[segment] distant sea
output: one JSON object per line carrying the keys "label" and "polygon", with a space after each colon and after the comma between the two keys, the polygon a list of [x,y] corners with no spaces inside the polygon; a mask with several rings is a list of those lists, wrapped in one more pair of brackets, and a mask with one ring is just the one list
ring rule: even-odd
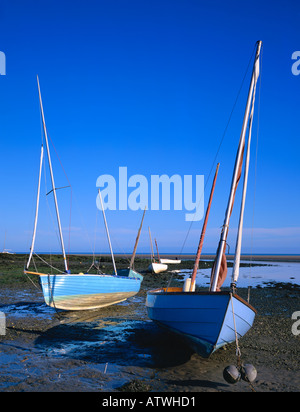
{"label": "distant sea", "polygon": [[[300,285],[300,255],[294,254],[262,254],[243,254],[240,262],[253,264],[253,266],[241,267],[238,283],[238,287],[259,286],[264,286],[269,283],[276,282],[292,283]],[[210,281],[211,269],[202,269],[197,272],[196,283],[200,286],[208,286]],[[195,258],[195,253],[186,253],[181,255],[174,253],[161,253],[161,257],[177,257],[183,261]],[[224,283],[224,287],[229,287],[231,280],[231,274],[232,268],[228,268],[228,273],[227,278]],[[202,260],[210,260],[214,259],[215,253],[209,254],[207,253],[202,255]],[[188,269],[183,269],[179,271],[186,275],[186,277],[190,276],[192,271]],[[118,257],[131,256],[131,253],[116,253],[115,256]],[[94,255],[91,253],[81,252],[75,252],[70,255]],[[150,253],[140,253],[136,256],[145,258],[150,257]],[[233,254],[226,257],[229,261],[233,259]],[[109,256],[109,253],[103,253],[99,256]],[[17,252],[17,254],[29,254],[22,252]],[[58,254],[61,252],[52,252],[52,254]],[[168,270],[172,270],[171,264]],[[39,254],[43,254],[41,251]]]}

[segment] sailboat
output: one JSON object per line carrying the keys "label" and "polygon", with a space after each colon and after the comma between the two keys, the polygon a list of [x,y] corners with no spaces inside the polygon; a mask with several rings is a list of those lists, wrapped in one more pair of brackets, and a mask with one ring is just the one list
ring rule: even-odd
{"label": "sailboat", "polygon": [[[200,292],[195,291],[195,279],[203,241],[203,236],[201,236],[194,268],[192,278],[187,280],[183,288],[174,288],[170,287],[152,290],[147,293],[146,305],[149,318],[164,327],[182,336],[193,349],[203,357],[207,358],[217,350],[227,344],[238,340],[252,327],[257,311],[246,301],[237,294],[236,285],[238,279],[241,251],[243,219],[246,195],[249,165],[252,124],[257,81],[259,74],[259,64],[262,42],[258,41],[256,45],[256,51],[246,107],[233,174],[230,192],[223,226],[211,277],[211,283],[208,291]],[[227,267],[225,252],[229,223],[237,187],[241,174],[243,162],[245,148],[246,153],[243,188],[234,264],[233,269],[231,287],[229,291],[221,291],[221,287],[226,277]],[[203,226],[202,235],[205,231],[217,172],[217,169]],[[246,149],[246,135],[248,127],[248,140]]]}
{"label": "sailboat", "polygon": [[50,153],[40,87],[38,76],[37,79],[40,107],[50,173],[60,242],[65,269],[64,273],[57,274],[41,273],[29,270],[30,264],[34,250],[38,217],[40,192],[40,187],[44,150],[42,145],[41,149],[39,173],[39,179],[36,203],[36,210],[33,234],[29,257],[23,273],[28,274],[39,275],[44,298],[46,304],[57,309],[68,310],[80,310],[95,309],[118,303],[127,299],[135,295],[139,292],[143,277],[131,268],[120,275],[117,271],[106,219],[100,189],[99,195],[107,236],[112,258],[114,270],[114,275],[106,274],[99,274],[81,273],[71,274],[66,257],[57,198]]}
{"label": "sailboat", "polygon": [[155,260],[155,256],[154,255],[152,239],[151,234],[150,227],[148,227],[149,233],[150,242],[151,250],[151,263],[148,268],[149,271],[153,273],[158,274],[167,270],[168,268],[167,264],[161,263],[156,239],[155,240],[158,258],[158,261]]}
{"label": "sailboat", "polygon": [[5,247],[6,239],[6,230],[5,233],[4,242],[3,251],[0,253],[5,254],[16,254],[12,252],[11,253],[10,249],[6,249]]}

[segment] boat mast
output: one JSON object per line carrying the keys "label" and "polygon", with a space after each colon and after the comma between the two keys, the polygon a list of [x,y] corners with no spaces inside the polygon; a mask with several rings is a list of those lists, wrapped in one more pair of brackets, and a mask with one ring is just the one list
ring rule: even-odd
{"label": "boat mast", "polygon": [[111,243],[108,227],[107,223],[104,209],[102,199],[101,193],[100,189],[98,189],[101,206],[106,230],[108,240],[111,254],[112,258],[115,275],[117,276],[117,271],[114,256]]}
{"label": "boat mast", "polygon": [[154,256],[153,245],[151,236],[150,227],[148,227],[149,235],[150,239],[151,253],[152,251],[151,260],[153,262],[155,261]]}
{"label": "boat mast", "polygon": [[142,227],[145,214],[146,210],[146,207],[145,207],[141,222],[138,232],[133,252],[130,263],[130,269],[133,269],[135,257],[136,252],[139,240]]}
{"label": "boat mast", "polygon": [[160,264],[160,257],[158,249],[158,247],[156,239],[155,238],[155,242],[157,253],[158,261]]}
{"label": "boat mast", "polygon": [[212,186],[208,204],[204,221],[200,238],[197,252],[193,270],[191,280],[190,292],[191,291],[195,290],[194,289],[195,282],[200,258],[206,230],[209,215],[214,191],[217,177],[220,163],[218,163],[216,169],[214,178]]}
{"label": "boat mast", "polygon": [[240,260],[241,253],[242,237],[243,221],[245,204],[247,188],[249,167],[250,159],[250,152],[251,138],[253,118],[255,97],[256,87],[256,83],[255,83],[252,101],[251,113],[250,114],[248,134],[247,150],[245,164],[244,180],[240,214],[238,232],[235,251],[235,257],[233,266],[232,279],[232,283],[231,285],[234,289],[239,276]]}
{"label": "boat mast", "polygon": [[37,80],[39,95],[40,106],[41,110],[42,120],[45,138],[50,172],[53,192],[55,204],[56,213],[58,226],[61,245],[64,262],[65,269],[66,273],[70,273],[68,269],[68,266],[66,257],[64,244],[61,225],[59,212],[55,185],[53,173],[50,153],[48,141],[47,131],[45,121],[44,113],[43,109],[42,100],[38,76],[37,75]]}
{"label": "boat mast", "polygon": [[229,222],[233,206],[236,189],[238,181],[239,173],[242,162],[243,155],[245,144],[245,136],[249,117],[251,101],[253,93],[254,87],[256,83],[259,73],[259,58],[262,42],[258,40],[257,44],[255,60],[252,73],[245,113],[242,128],[235,164],[233,176],[231,185],[231,189],[226,212],[219,245],[218,250],[215,267],[214,269],[212,282],[210,290],[215,292],[217,288],[217,285],[222,258],[225,249],[227,236],[228,232]]}
{"label": "boat mast", "polygon": [[28,269],[30,264],[34,248],[36,233],[37,224],[39,207],[40,189],[41,177],[43,158],[43,154],[44,150],[43,149],[43,144],[41,147],[40,163],[39,170],[39,175],[38,186],[36,204],[36,211],[35,215],[34,228],[31,246],[30,249],[30,253],[26,267],[26,271]]}

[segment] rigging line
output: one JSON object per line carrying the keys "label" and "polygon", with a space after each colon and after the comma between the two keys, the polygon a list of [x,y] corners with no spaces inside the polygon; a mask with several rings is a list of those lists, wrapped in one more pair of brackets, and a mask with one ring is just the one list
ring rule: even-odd
{"label": "rigging line", "polygon": [[97,229],[98,215],[98,211],[96,208],[96,219],[94,233],[94,238],[93,253],[93,261],[92,266],[95,262],[95,258],[96,244],[96,235]]}
{"label": "rigging line", "polygon": [[116,238],[112,233],[111,236],[115,245],[116,245],[118,249],[122,251],[118,254],[122,256],[123,256],[123,257],[130,265],[130,259],[128,258],[128,254],[126,254],[125,250],[123,248],[118,242]]}
{"label": "rigging line", "polygon": [[[102,257],[102,253],[100,251],[101,249],[99,244],[99,251],[97,254],[96,251],[97,236],[98,226],[98,216],[99,212],[97,207],[96,209],[96,217],[94,233],[94,237],[93,256],[93,260],[91,265],[87,272],[89,272],[93,266],[97,269],[98,274],[102,274],[103,273],[100,268],[100,262]],[[95,260],[97,257],[98,254],[98,258],[97,261]]]}
{"label": "rigging line", "polygon": [[72,188],[71,186],[70,201],[70,210],[69,217],[70,215],[69,220],[69,229],[68,246],[68,257],[67,261],[68,263],[68,267],[69,269],[70,252],[70,248],[71,232],[71,223],[72,207],[72,197],[73,193]]}
{"label": "rigging line", "polygon": [[[60,243],[59,234],[58,234],[56,225],[54,221],[53,214],[52,214],[50,205],[48,199],[47,195],[46,198],[46,202],[48,213],[50,216],[50,221],[51,219],[53,229],[57,239],[58,243]],[[44,182],[45,186],[45,193],[49,192],[48,191],[47,184],[47,176],[46,169],[47,171],[46,164],[46,156],[44,156],[43,159],[44,164],[43,165]],[[43,139],[44,135],[44,131],[42,128],[42,144],[44,144],[45,143]],[[50,253],[50,259],[51,257],[51,251]],[[48,228],[49,230],[49,226],[48,224]]]}
{"label": "rigging line", "polygon": [[[60,270],[57,268],[56,268],[43,259],[41,256],[34,252],[34,253],[41,261],[51,268],[61,273],[65,273],[64,272]],[[53,255],[50,255],[50,259],[51,257]]]}
{"label": "rigging line", "polygon": [[68,177],[64,167],[59,156],[55,146],[51,138],[51,136],[48,130],[47,128],[47,134],[50,140],[55,152],[60,164],[66,178],[69,184],[69,186],[71,190],[70,196],[70,200],[69,227],[68,246],[68,256],[67,261],[69,267],[70,252],[70,248],[71,228],[71,223],[72,205],[73,189],[70,181]]}
{"label": "rigging line", "polygon": [[96,209],[96,217],[94,233],[94,237],[93,254],[93,259],[92,263],[87,271],[87,274],[94,266],[96,269],[98,274],[101,273],[100,266],[101,255],[99,252],[99,257],[98,266],[96,263],[96,259],[95,261],[96,255],[96,247],[97,231],[98,213],[97,207]]}
{"label": "rigging line", "polygon": [[[211,167],[206,183],[204,187],[202,195],[198,204],[197,207],[198,208],[201,201],[204,195],[205,190],[211,175],[220,150],[226,134],[234,111],[241,92],[247,74],[249,69],[250,64],[253,58],[253,54],[254,54],[256,47],[256,43],[255,45],[250,58],[243,78],[239,89],[232,109],[227,123],[220,142]],[[196,215],[196,212],[189,226],[189,228],[179,255],[182,255],[182,253],[186,243],[188,237]]]}
{"label": "rigging line", "polygon": [[[48,212],[50,216],[54,232],[57,238],[58,243],[60,242],[59,237],[59,235],[57,231],[56,225],[55,225],[53,216],[51,210],[50,206],[47,195],[46,197],[46,203]],[[43,160],[44,162],[43,172],[44,176],[45,188],[45,192],[47,192],[47,179],[46,172],[45,161],[46,163],[45,157],[46,157],[45,155]],[[49,229],[49,226],[48,227]]]}
{"label": "rigging line", "polygon": [[[69,186],[66,186],[55,188],[56,191],[57,190],[67,188],[72,187],[68,185]],[[51,189],[47,194],[46,192],[46,196],[48,196],[51,192],[55,191],[53,190],[55,189]]]}
{"label": "rigging line", "polygon": [[87,226],[85,221],[84,219],[84,215],[80,206],[80,202],[79,202],[77,197],[76,196],[76,192],[72,193],[72,194],[75,200],[74,201],[75,206],[76,204],[76,210],[78,215],[79,213],[80,221],[80,222],[82,226],[83,235],[87,241],[89,245],[90,251],[94,250],[93,249],[93,247],[91,237],[88,230],[87,231]]}
{"label": "rigging line", "polygon": [[53,142],[50,134],[48,130],[48,128],[46,128],[48,137],[50,140],[55,152],[60,164],[66,178],[70,186],[71,187],[72,187],[71,183],[69,179],[62,163],[55,146]]}
{"label": "rigging line", "polygon": [[[28,274],[24,271],[24,273],[26,276],[34,286],[36,289],[40,290],[39,286],[37,286]],[[36,267],[35,262],[33,258],[33,255],[32,257],[32,261],[34,265],[36,272],[38,272],[37,268]],[[24,268],[27,262],[25,260],[24,264]]]}

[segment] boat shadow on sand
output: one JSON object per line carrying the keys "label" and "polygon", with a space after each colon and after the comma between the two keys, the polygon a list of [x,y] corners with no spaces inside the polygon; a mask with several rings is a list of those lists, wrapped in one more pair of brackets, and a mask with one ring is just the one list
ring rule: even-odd
{"label": "boat shadow on sand", "polygon": [[[0,310],[4,312],[9,319],[16,319],[17,323],[12,328],[18,335],[18,339],[24,334],[27,343],[33,346],[41,355],[45,354],[47,357],[76,359],[99,364],[108,363],[124,366],[138,366],[152,368],[174,366],[183,364],[189,360],[193,353],[186,345],[181,338],[159,327],[145,316],[143,302],[136,298],[130,303],[126,302],[99,310],[71,312],[57,311],[41,302],[23,301],[16,302],[12,304],[0,305]],[[45,329],[46,324],[49,324],[49,328]]]}
{"label": "boat shadow on sand", "polygon": [[184,343],[180,337],[175,336],[169,332],[161,329],[152,321],[110,317],[90,319],[82,319],[79,315],[74,321],[59,324],[43,332],[36,338],[34,343],[36,348],[50,356],[76,359],[100,364],[109,363],[125,366],[134,366],[154,368],[180,365],[188,361],[193,353]]}

